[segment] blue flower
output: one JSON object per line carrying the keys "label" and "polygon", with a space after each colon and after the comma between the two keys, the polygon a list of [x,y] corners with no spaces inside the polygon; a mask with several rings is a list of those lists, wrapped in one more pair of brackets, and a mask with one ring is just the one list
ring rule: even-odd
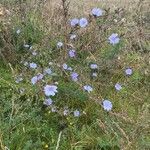
{"label": "blue flower", "polygon": [[37,68],[37,64],[32,62],[31,64],[30,62],[30,68],[35,69]]}
{"label": "blue flower", "polygon": [[102,16],[103,11],[99,8],[93,8],[92,11],[92,15],[96,16],[97,17]]}
{"label": "blue flower", "polygon": [[73,112],[75,117],[79,117],[80,116],[80,112],[77,110],[76,110]]}
{"label": "blue flower", "polygon": [[64,70],[67,70],[68,69],[68,65],[65,63],[62,65]]}
{"label": "blue flower", "polygon": [[69,66],[65,63],[62,65],[64,70],[72,71],[72,68],[71,67],[67,67]]}
{"label": "blue flower", "polygon": [[97,69],[98,68],[97,64],[91,64],[90,67],[92,69]]}
{"label": "blue flower", "polygon": [[115,84],[115,88],[118,92],[119,91],[122,89],[122,86],[118,83]]}
{"label": "blue flower", "polygon": [[21,32],[21,30],[19,29],[15,32],[18,34],[22,33]]}
{"label": "blue flower", "polygon": [[78,75],[79,77],[78,73],[74,72],[71,74],[71,76],[72,80],[76,82],[77,80],[78,82]]}
{"label": "blue flower", "polygon": [[87,26],[88,24],[88,20],[85,18],[81,18],[79,21],[79,23],[80,27],[84,27],[83,28]]}
{"label": "blue flower", "polygon": [[104,100],[102,104],[104,109],[104,110],[109,111],[113,110],[112,109],[112,105],[111,101],[107,100]]}
{"label": "blue flower", "polygon": [[37,83],[38,79],[37,75],[36,77],[35,75],[31,80],[31,82],[33,85]]}
{"label": "blue flower", "polygon": [[75,39],[77,36],[74,34],[73,33],[70,37],[71,40]]}
{"label": "blue flower", "polygon": [[71,20],[70,23],[72,27],[74,27],[78,25],[79,21],[79,19],[75,18]]}
{"label": "blue flower", "polygon": [[51,98],[47,98],[49,99],[44,99],[46,100],[42,103],[47,106],[48,106],[52,105],[52,101],[53,102]]}
{"label": "blue flower", "polygon": [[48,68],[44,70],[44,74],[46,74],[51,75],[52,73],[52,72],[51,68]]}
{"label": "blue flower", "polygon": [[126,75],[132,75],[133,71],[131,68],[129,68],[125,70]]}
{"label": "blue flower", "polygon": [[90,85],[86,85],[83,87],[84,89],[85,90],[89,93],[93,91],[93,89]]}
{"label": "blue flower", "polygon": [[37,76],[38,81],[39,80],[42,80],[44,76],[43,74],[39,73]]}
{"label": "blue flower", "polygon": [[58,42],[57,44],[57,48],[62,48],[63,44],[62,42]]}
{"label": "blue flower", "polygon": [[109,39],[110,44],[114,45],[119,43],[120,39],[121,38],[119,38],[117,33],[113,33],[108,39]]}
{"label": "blue flower", "polygon": [[97,73],[92,73],[93,78],[94,77],[97,77]]}
{"label": "blue flower", "polygon": [[74,50],[69,50],[69,55],[71,58],[75,57],[76,53],[76,51]]}
{"label": "blue flower", "polygon": [[38,74],[36,75],[38,76],[34,76],[31,80],[31,82],[33,85],[37,83],[38,81],[43,79],[44,75],[40,73]]}
{"label": "blue flower", "polygon": [[64,116],[68,115],[69,113],[69,112],[68,108],[65,108],[63,112]]}
{"label": "blue flower", "polygon": [[57,86],[53,85],[46,85],[44,88],[44,92],[46,96],[54,96],[58,91],[57,90]]}

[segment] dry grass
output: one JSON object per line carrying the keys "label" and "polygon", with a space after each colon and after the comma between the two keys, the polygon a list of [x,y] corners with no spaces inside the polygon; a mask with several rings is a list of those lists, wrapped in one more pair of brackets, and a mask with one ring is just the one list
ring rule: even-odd
{"label": "dry grass", "polygon": [[[69,9],[70,17],[79,17],[88,16],[89,14],[89,13],[93,7],[98,7],[104,9],[109,9],[109,7],[111,12],[112,10],[112,12],[117,9],[122,8],[129,14],[127,19],[126,17],[126,19],[130,21],[130,25],[132,22],[134,27],[134,17],[140,14],[141,15],[140,17],[144,14],[142,13],[148,12],[149,6],[150,8],[150,4],[149,0],[69,0],[71,1],[67,0],[70,2]],[[51,20],[52,16],[58,21],[56,16],[58,16],[59,19],[62,14],[62,0],[47,0],[44,5],[44,8],[43,12],[44,16],[47,16],[47,21]]]}
{"label": "dry grass", "polygon": [[[111,10],[113,10],[117,8],[121,7],[129,11],[133,11],[135,10],[137,6],[140,1],[143,1],[144,5],[148,7],[149,7],[150,3],[149,4],[149,0],[70,0],[70,10],[74,12],[72,13],[76,13],[79,14],[77,13],[83,14],[83,12],[86,13],[88,13],[91,8],[94,7],[107,8],[111,8]],[[46,5],[50,8],[51,8],[50,6],[54,7],[54,5],[60,5],[61,1],[62,0],[47,0],[47,4]]]}
{"label": "dry grass", "polygon": [[[67,118],[58,116],[54,117],[50,111],[44,110],[40,110],[43,97],[37,94],[37,99],[35,107],[33,104],[36,98],[36,93],[31,93],[34,88],[26,83],[18,84],[18,92],[23,86],[27,92],[23,98],[15,89],[14,78],[8,77],[13,75],[4,71],[8,68],[0,66],[1,74],[0,87],[5,85],[9,81],[8,89],[6,93],[1,90],[0,97],[0,101],[5,104],[4,108],[0,109],[4,121],[0,125],[2,133],[0,136],[0,149],[4,149],[5,145],[15,150],[24,149],[25,146],[32,147],[33,150],[41,150],[48,146],[51,150],[58,144],[60,139],[60,150],[67,150],[76,149],[84,150],[84,147],[88,149],[99,150],[96,145],[103,145],[107,147],[108,144],[113,145],[118,144],[122,150],[143,150],[150,147],[148,142],[149,138],[148,132],[150,128],[149,123],[149,103],[148,99],[149,89],[148,85],[149,69],[149,53],[144,51],[143,48],[148,49],[148,29],[145,24],[141,23],[143,12],[147,11],[149,0],[70,0],[69,15],[67,19],[78,17],[88,17],[90,10],[94,7],[99,7],[103,9],[108,9],[112,12],[118,8],[123,8],[125,13],[120,18],[125,20],[121,25],[112,21],[105,24],[102,30],[96,29],[94,23],[86,30],[77,31],[77,35],[81,36],[74,44],[80,54],[81,58],[77,58],[77,62],[67,60],[80,75],[81,81],[78,88],[82,87],[82,83],[91,83],[95,89],[95,93],[88,98],[92,101],[86,102],[85,113],[78,121],[70,117]],[[22,4],[14,4],[7,7],[0,6],[0,17],[5,16],[5,21],[7,15],[11,18],[14,10],[15,20],[8,25],[11,31],[2,28],[5,39],[4,43],[5,47],[3,48],[8,55],[6,44],[13,39],[17,40],[12,35],[12,28],[15,27],[14,31],[21,27],[22,32],[19,39],[17,37],[18,43],[28,42],[28,37],[37,41],[37,38],[41,33],[39,29],[34,31],[32,27],[40,28],[45,34],[38,43],[33,42],[33,48],[37,49],[38,55],[35,60],[44,67],[47,67],[47,62],[53,59],[60,65],[63,53],[56,48],[56,42],[61,39],[67,45],[64,41],[66,37],[62,35],[65,28],[63,24],[63,9],[61,5],[61,0],[28,0]],[[80,101],[84,100],[84,95],[77,93],[75,99],[73,90],[76,89],[76,83],[72,84],[69,74],[60,75],[64,73],[57,71],[60,76],[60,87],[63,92],[56,99],[60,100],[60,105],[64,105],[63,98],[65,101],[65,106],[68,105],[75,110],[77,103],[82,110],[83,105]],[[103,59],[103,50],[106,46],[106,54],[110,54],[109,47],[107,52],[107,43],[101,44],[102,47],[99,46],[105,34],[103,31],[106,27],[108,31],[114,28],[121,36],[124,32],[124,45],[114,59]],[[99,102],[107,96],[113,101],[114,108],[112,112],[107,114],[93,101]],[[96,62],[100,67],[100,73],[96,81],[89,79],[89,67],[87,66],[91,62]],[[124,91],[116,93],[111,87],[118,81],[126,86]],[[61,132],[57,132],[57,127],[62,124],[62,121],[68,125],[67,130],[64,130],[62,140],[59,136]],[[130,65],[134,72],[133,76],[127,78],[123,76],[124,69]],[[23,70],[27,68],[21,68],[27,82],[30,82],[32,72]],[[16,9],[21,8],[28,14],[26,21],[22,26],[21,13],[24,15],[23,11]],[[13,106],[10,102],[15,100],[15,108],[20,113],[12,114]],[[23,60],[31,61],[33,56],[27,57],[21,53]],[[8,127],[6,115],[13,117],[13,125],[11,119]],[[17,63],[15,71],[20,72],[18,68],[22,65]],[[82,51],[86,51],[88,55],[83,57]],[[12,50],[15,46],[7,45]],[[13,88],[14,94],[10,88],[11,83]],[[71,30],[67,24],[68,29],[67,34]],[[11,137],[11,144],[7,143]],[[22,33],[28,33],[27,37]],[[98,40],[98,47],[95,46]],[[31,141],[36,142],[35,146]],[[7,11],[3,8],[6,8],[10,11]],[[110,18],[113,15],[110,12]],[[50,55],[49,51],[53,51]],[[18,124],[19,120],[22,124]],[[35,20],[35,24],[30,24],[34,22]],[[5,12],[9,14],[3,14]],[[11,131],[9,135],[7,133]]]}

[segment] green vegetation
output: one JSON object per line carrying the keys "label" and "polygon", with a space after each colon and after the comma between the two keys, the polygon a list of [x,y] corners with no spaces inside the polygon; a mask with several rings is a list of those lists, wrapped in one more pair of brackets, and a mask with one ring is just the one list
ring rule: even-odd
{"label": "green vegetation", "polygon": [[[104,16],[97,19],[91,16],[81,14],[88,18],[89,26],[83,29],[79,27],[73,28],[70,27],[70,19],[77,17],[84,17],[77,14],[72,15],[66,0],[62,0],[63,3],[55,7],[52,14],[47,9],[46,4],[42,1],[31,2],[27,0],[21,1],[8,1],[1,1],[0,8],[0,149],[5,150],[146,150],[150,149],[150,68],[149,70],[150,62],[150,50],[149,38],[147,34],[149,31],[149,22],[147,12],[143,11],[143,1],[139,2],[133,16],[129,10],[117,9],[116,10],[106,9]],[[58,92],[52,99],[54,104],[50,107],[43,104],[46,97],[43,90],[46,84],[54,84],[58,86]],[[49,67],[52,71],[51,75],[44,75],[43,80],[38,81],[34,86],[30,80],[36,75],[43,72]],[[78,73],[79,77],[77,82],[72,81],[70,72],[63,69],[62,66],[64,63],[73,68],[73,71]],[[117,33],[121,39],[119,43],[113,46],[108,41],[108,37],[113,33]],[[105,111],[102,105],[104,98],[112,101],[113,107],[111,111]],[[76,49],[76,58],[68,58],[68,49]],[[89,67],[92,63],[97,64],[98,68],[93,71],[97,73],[97,77],[92,77],[93,70]],[[93,86],[93,91],[89,93],[83,89],[84,84]],[[39,66],[35,69],[30,69],[29,64],[25,65],[26,62],[30,63],[34,62]],[[129,76],[124,73],[127,68],[132,68],[133,74]],[[122,88],[119,92],[115,88],[115,83],[121,83]],[[77,40],[69,40],[72,33],[77,35]],[[63,48],[57,48],[57,42],[63,42]],[[80,114],[77,118],[74,114],[74,110],[79,110]],[[69,113],[64,116],[64,109],[68,109]],[[21,77],[23,80],[18,81]]]}

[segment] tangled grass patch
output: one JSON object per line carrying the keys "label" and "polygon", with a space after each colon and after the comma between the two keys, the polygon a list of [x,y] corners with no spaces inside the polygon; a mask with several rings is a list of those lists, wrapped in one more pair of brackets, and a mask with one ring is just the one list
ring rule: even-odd
{"label": "tangled grass patch", "polygon": [[23,1],[8,1],[1,1],[0,10],[0,95],[0,149],[5,150],[146,150],[150,149],[150,136],[149,132],[150,128],[150,67],[150,58],[149,29],[148,10],[145,6],[144,0],[135,3],[136,9],[131,11],[117,6],[115,10],[105,6],[100,2],[86,11],[78,9],[79,13],[72,13],[72,1],[62,0],[57,3],[50,3],[47,1],[32,1],[27,0]]}

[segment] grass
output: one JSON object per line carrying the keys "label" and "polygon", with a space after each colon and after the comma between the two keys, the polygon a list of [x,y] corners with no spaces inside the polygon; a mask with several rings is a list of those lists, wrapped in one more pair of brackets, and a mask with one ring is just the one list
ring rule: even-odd
{"label": "grass", "polygon": [[[71,1],[68,9],[67,5],[62,6],[60,1],[32,1],[32,3],[27,0],[22,2],[6,0],[1,2],[0,9],[0,55],[1,59],[0,64],[0,149],[19,150],[146,150],[150,149],[150,103],[149,96],[150,90],[149,50],[150,46],[149,41],[149,21],[148,16],[147,1],[135,1],[133,6],[133,1],[121,1],[116,0],[112,1],[95,1],[95,3],[88,1]],[[46,107],[42,102],[46,99],[42,88],[47,84],[56,84],[58,87],[58,93],[52,98],[53,102],[52,106]],[[90,25],[84,29],[77,28],[75,31],[67,24],[72,17],[89,17]],[[31,84],[31,78],[39,73],[43,73],[45,68],[51,68],[53,74],[44,76],[43,80],[34,85]],[[106,10],[104,17],[96,19],[88,15],[92,8],[96,6]],[[79,82],[73,82],[70,77],[70,72],[62,70],[62,63],[67,63],[73,70],[79,74]],[[121,39],[118,45],[113,46],[108,43],[108,37],[113,33],[118,33]],[[106,112],[101,105],[104,99],[109,99],[113,105],[112,111]],[[91,63],[96,63],[99,67],[94,71],[99,75],[95,78],[91,77],[92,71],[89,67]],[[75,49],[78,56],[74,59],[68,58],[67,49]],[[34,70],[23,64],[26,62],[37,62],[38,68]],[[91,85],[94,90],[90,93],[84,91],[83,86],[87,84]],[[133,69],[133,73],[130,77],[125,75],[125,69],[129,67]],[[123,87],[121,91],[116,91],[114,86],[117,82],[121,83]],[[71,31],[78,36],[76,40],[71,41],[69,38]],[[64,42],[64,47],[60,49],[56,46],[59,41]],[[74,117],[73,112],[78,109],[81,114],[79,117]],[[16,84],[15,79],[20,76],[24,79]],[[62,111],[68,108],[70,113],[65,116]],[[29,44],[32,48],[25,48],[23,44]],[[15,33],[20,28],[20,34]],[[36,50],[37,56],[32,54]],[[124,9],[116,9],[119,7],[124,7]]]}

